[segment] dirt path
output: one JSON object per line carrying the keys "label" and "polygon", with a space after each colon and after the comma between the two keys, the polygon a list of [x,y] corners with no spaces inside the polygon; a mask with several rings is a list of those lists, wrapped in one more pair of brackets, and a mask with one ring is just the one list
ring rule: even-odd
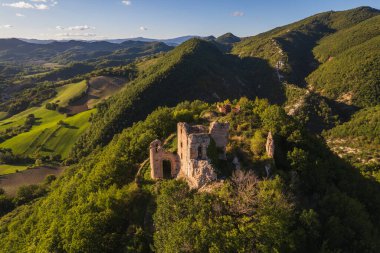
{"label": "dirt path", "polygon": [[52,175],[59,176],[64,172],[64,168],[43,167],[38,167],[21,172],[3,176],[0,177],[0,187],[4,189],[7,195],[11,196],[15,196],[16,193],[19,187],[24,186],[41,183],[48,175]]}

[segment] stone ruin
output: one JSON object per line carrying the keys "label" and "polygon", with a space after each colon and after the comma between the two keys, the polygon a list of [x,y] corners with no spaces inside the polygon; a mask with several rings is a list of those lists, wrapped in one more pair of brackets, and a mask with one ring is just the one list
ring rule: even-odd
{"label": "stone ruin", "polygon": [[207,151],[212,139],[220,152],[219,159],[226,159],[226,147],[228,143],[229,133],[229,123],[212,122],[209,128],[201,125],[192,126],[186,123],[178,123],[177,128],[178,149],[177,154],[166,152],[162,146],[161,141],[157,140],[153,141],[150,146],[150,153],[151,175],[152,179],[184,178],[188,183],[191,188],[200,188],[209,183],[216,180],[217,176],[213,167],[211,161],[207,155]]}
{"label": "stone ruin", "polygon": [[[275,150],[275,145],[272,133],[270,132],[269,132],[267,137],[266,148],[266,152],[268,157],[273,159],[274,158]],[[269,163],[265,165],[265,168],[267,176],[268,177],[270,176],[272,169],[272,165]]]}
{"label": "stone ruin", "polygon": [[180,162],[178,156],[175,154],[165,151],[160,140],[154,140],[150,145],[150,156],[151,174],[151,178],[156,179],[167,179],[175,177],[179,173],[180,167]]}
{"label": "stone ruin", "polygon": [[234,107],[230,104],[218,104],[217,107],[218,111],[223,114],[228,114],[232,112],[237,113],[239,113],[241,109],[239,105],[238,105]]}
{"label": "stone ruin", "polygon": [[273,158],[274,158],[275,146],[273,136],[271,132],[269,132],[268,135],[266,145],[266,152],[268,157]]}

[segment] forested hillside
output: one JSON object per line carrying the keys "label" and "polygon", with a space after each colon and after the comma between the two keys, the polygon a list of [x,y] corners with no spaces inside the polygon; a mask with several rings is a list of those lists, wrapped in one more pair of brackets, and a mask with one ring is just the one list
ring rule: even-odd
{"label": "forested hillside", "polygon": [[[23,186],[12,196],[0,188],[0,252],[237,252],[380,252],[380,34],[380,11],[369,7],[362,7],[351,10],[321,13],[305,19],[252,37],[238,38],[230,32],[219,37],[193,38],[174,48],[158,42],[127,41],[123,43],[67,41],[44,44],[33,44],[14,39],[0,40],[0,175],[15,173],[33,167],[52,166],[64,171],[62,177],[48,176],[38,185]],[[187,183],[181,180],[152,180],[150,175],[149,144],[158,138],[169,151],[175,153],[177,149],[176,127],[178,122],[208,126],[214,121],[230,123],[226,160],[219,160],[216,145],[206,151],[219,179],[199,190],[190,189]],[[266,146],[268,133],[273,134],[274,156],[269,155]],[[232,111],[220,109],[220,105],[229,106]]]}
{"label": "forested hillside", "polygon": [[[15,210],[2,218],[0,222],[0,248],[5,252],[35,251],[42,252],[56,251],[63,252],[145,252],[153,250],[157,252],[203,252],[207,251],[228,252],[266,251],[274,250],[284,252],[314,252],[322,250],[366,251],[375,252],[379,250],[379,234],[380,188],[378,184],[364,178],[354,169],[332,154],[320,140],[306,132],[278,106],[270,106],[266,101],[241,99],[239,103],[242,107],[239,115],[219,116],[221,120],[231,122],[231,140],[240,135],[239,142],[232,141],[227,156],[229,160],[237,155],[241,158],[244,169],[255,168],[249,172],[238,171],[229,179],[204,192],[189,191],[188,186],[180,181],[154,182],[149,179],[149,166],[143,165],[143,179],[133,182],[139,165],[148,157],[148,143],[157,138],[164,139],[176,130],[176,122],[186,119],[189,123],[208,121],[201,115],[207,115],[215,109],[215,105],[209,105],[202,102],[183,103],[174,108],[160,108],[150,115],[146,120],[126,129],[102,150],[95,151],[87,158],[67,171],[64,176],[48,187],[48,195]],[[250,150],[251,142],[256,144],[257,131],[263,132],[272,131],[275,136],[277,154],[274,160],[275,169],[269,178],[261,177],[266,159],[255,145]],[[232,173],[232,171],[224,171],[219,176]]]}
{"label": "forested hillside", "polygon": [[47,44],[39,44],[29,43],[16,39],[0,39],[0,63],[21,63],[26,64],[38,62],[39,63],[50,63],[67,64],[71,62],[86,61],[120,60],[124,60],[127,58],[136,58],[136,57],[170,50],[173,48],[163,43],[153,42],[127,41],[120,44],[116,44],[102,41],[98,42],[71,41],[65,42],[54,42]]}
{"label": "forested hillside", "polygon": [[99,112],[93,119],[91,128],[79,141],[73,152],[73,156],[79,157],[83,154],[87,154],[98,145],[103,145],[109,142],[115,134],[119,133],[122,129],[131,125],[136,121],[142,119],[153,110],[159,106],[172,106],[181,101],[199,99],[206,101],[220,101],[228,98],[233,99],[244,95],[252,98],[256,96],[269,98],[272,102],[280,102],[284,99],[282,87],[276,79],[273,69],[264,61],[260,59],[240,59],[231,55],[224,55],[213,43],[198,39],[191,39],[159,59],[142,73],[123,91],[99,107]]}
{"label": "forested hillside", "polygon": [[376,105],[380,103],[380,72],[376,70],[380,63],[380,36],[378,36],[358,46],[356,46],[335,57],[330,61],[324,64],[309,76],[308,81],[312,87],[320,91],[325,96],[351,104],[363,107]]}
{"label": "forested hillside", "polygon": [[[258,57],[268,60],[273,67],[278,67],[285,76],[288,82],[301,86],[306,86],[305,79],[318,65],[318,62],[314,59],[313,50],[321,39],[328,35],[351,27],[375,16],[380,14],[380,11],[369,7],[359,7],[361,8],[338,12],[329,12],[318,14],[295,23],[274,29],[268,32],[251,37],[245,39],[235,45],[232,52],[242,57]],[[371,26],[371,30],[376,28]],[[352,32],[349,36],[354,36]],[[279,61],[282,64],[278,65]]]}
{"label": "forested hillside", "polygon": [[329,12],[318,14],[295,23],[274,29],[268,32],[244,39],[233,46],[232,53],[244,58],[257,57],[267,60],[278,71],[278,77],[285,85],[287,100],[285,105],[289,113],[295,116],[310,129],[318,133],[325,129],[329,129],[350,119],[351,115],[361,108],[379,104],[380,90],[378,65],[380,65],[379,56],[379,11],[369,7],[362,7],[351,10],[338,12]]}
{"label": "forested hillside", "polygon": [[330,147],[341,156],[345,157],[360,166],[360,164],[368,165],[372,165],[374,174],[378,174],[380,170],[379,166],[380,162],[380,106],[367,108],[360,111],[353,116],[351,120],[330,130],[325,132],[324,135]]}

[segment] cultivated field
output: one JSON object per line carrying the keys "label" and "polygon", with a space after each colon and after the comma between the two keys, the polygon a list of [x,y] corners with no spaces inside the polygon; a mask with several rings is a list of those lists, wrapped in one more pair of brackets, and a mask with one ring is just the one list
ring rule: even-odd
{"label": "cultivated field", "polygon": [[72,117],[67,118],[63,115],[57,112],[48,110],[43,108],[36,109],[38,110],[33,111],[36,117],[39,118],[39,125],[35,126],[28,132],[20,134],[0,144],[0,148],[11,148],[15,154],[31,155],[37,152],[44,154],[60,154],[62,158],[66,158],[72,147],[79,136],[90,126],[89,119],[92,113],[95,113],[95,109],[83,112]]}
{"label": "cultivated field", "polygon": [[16,173],[18,171],[23,171],[27,169],[27,166],[25,165],[11,165],[1,164],[0,167],[0,176],[9,174]]}
{"label": "cultivated field", "polygon": [[[66,158],[78,137],[90,126],[89,119],[91,114],[96,112],[96,109],[85,111],[74,116],[69,117],[56,111],[46,109],[44,104],[40,107],[31,108],[8,119],[0,121],[0,131],[4,131],[8,128],[22,126],[29,114],[35,114],[36,122],[30,131],[18,135],[0,144],[0,148],[10,148],[16,154],[32,155],[38,153],[43,155],[58,154],[62,156],[62,158]],[[78,83],[69,84],[57,89],[58,95],[49,101],[51,103],[57,103],[63,107],[68,105],[70,100],[80,96],[87,88],[86,80]]]}
{"label": "cultivated field", "polygon": [[72,115],[94,108],[96,104],[108,98],[123,88],[126,80],[122,78],[114,78],[102,76],[98,76],[100,77],[95,77],[90,79],[88,83],[88,88],[87,93],[82,96],[77,100],[72,103],[67,107],[68,113]]}
{"label": "cultivated field", "polygon": [[0,176],[0,188],[4,189],[7,195],[11,196],[15,195],[19,187],[24,186],[41,183],[48,175],[53,175],[57,176],[61,175],[65,168],[38,167],[40,168],[29,169],[22,172],[16,173],[10,175]]}

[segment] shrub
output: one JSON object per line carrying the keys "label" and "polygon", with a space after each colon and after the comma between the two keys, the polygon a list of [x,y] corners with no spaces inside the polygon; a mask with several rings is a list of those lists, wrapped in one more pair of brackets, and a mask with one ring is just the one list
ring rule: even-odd
{"label": "shrub", "polygon": [[266,140],[265,133],[261,130],[257,130],[251,140],[251,150],[254,154],[256,156],[262,156],[265,152],[265,148]]}

